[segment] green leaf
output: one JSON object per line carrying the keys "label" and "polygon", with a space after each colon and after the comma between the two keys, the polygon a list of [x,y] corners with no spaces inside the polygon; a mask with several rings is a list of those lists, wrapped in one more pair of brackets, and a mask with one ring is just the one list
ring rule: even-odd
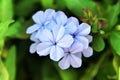
{"label": "green leaf", "polygon": [[3,39],[5,36],[8,29],[8,26],[14,21],[12,20],[6,20],[8,21],[1,22],[0,25],[0,39]]}
{"label": "green leaf", "polygon": [[[20,20],[17,21],[11,25],[8,29],[6,36],[12,38],[17,38],[24,39],[28,37],[28,35],[26,33],[26,28],[27,28],[30,23],[31,25],[31,21],[26,22],[24,23]],[[25,25],[22,25],[23,24]]]}
{"label": "green leaf", "polygon": [[[120,77],[119,75],[120,75],[119,68],[120,67],[120,56],[117,55],[117,54],[114,54],[114,58],[113,58],[113,65],[116,72],[117,73],[117,76],[118,78]],[[118,80],[119,80],[119,79]]]}
{"label": "green leaf", "polygon": [[102,37],[98,35],[95,35],[93,38],[92,47],[95,51],[99,52],[103,50],[105,47],[105,43]]}
{"label": "green leaf", "polygon": [[96,8],[96,4],[91,0],[65,0],[66,4],[68,8],[69,9],[75,14],[78,16],[83,15],[82,12],[83,7],[85,9],[90,9],[95,13],[97,9]]}
{"label": "green leaf", "polygon": [[0,21],[4,21],[10,19],[14,18],[13,17],[13,3],[12,2],[14,1],[10,0],[0,0]]}
{"label": "green leaf", "polygon": [[107,14],[111,14],[109,16],[109,20],[108,18],[109,22],[109,23],[111,27],[115,25],[118,19],[118,16],[120,12],[120,0],[116,5],[112,6],[110,7],[112,7],[110,12]]}
{"label": "green leaf", "polygon": [[0,60],[0,80],[10,80],[8,79],[9,77],[8,72],[7,71],[2,61],[1,62],[1,57]]}
{"label": "green leaf", "polygon": [[118,54],[120,57],[120,48],[119,50],[120,46],[120,32],[115,32],[115,31],[111,33],[110,37],[109,41],[110,40],[111,47],[112,47],[116,54]]}
{"label": "green leaf", "polygon": [[16,47],[14,46],[12,46],[9,50],[7,57],[4,63],[9,74],[9,80],[15,80],[16,66]]}

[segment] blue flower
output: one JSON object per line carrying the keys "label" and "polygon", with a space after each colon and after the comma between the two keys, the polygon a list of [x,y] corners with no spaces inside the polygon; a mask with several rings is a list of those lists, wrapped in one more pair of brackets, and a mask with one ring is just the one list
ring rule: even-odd
{"label": "blue flower", "polygon": [[53,32],[49,31],[51,30],[45,29],[42,34],[38,36],[40,41],[42,42],[38,44],[37,49],[37,53],[41,56],[45,56],[49,54],[50,54],[50,58],[55,61],[57,61],[61,59],[64,55],[64,53],[63,48],[67,48],[70,47],[73,42],[73,39],[71,35],[67,34],[65,34],[65,30],[64,27],[53,27],[55,28],[51,31]]}
{"label": "blue flower", "polygon": [[87,34],[89,34],[91,30],[90,24],[89,26],[87,23],[81,23],[78,27],[76,31],[73,35],[75,40],[79,41],[83,46],[83,49],[87,49],[89,46],[89,41],[88,36],[91,37],[91,36]]}
{"label": "blue flower", "polygon": [[74,42],[72,46],[69,48],[64,49],[65,53],[64,57],[60,60],[58,64],[59,64],[59,67],[64,70],[69,68],[70,66],[70,65],[75,68],[77,68],[81,67],[82,63],[82,52],[85,57],[89,57],[92,56],[93,52],[92,48],[90,47],[88,47],[88,48],[84,50],[82,49],[82,45],[79,45],[81,44],[77,41],[78,42]]}
{"label": "blue flower", "polygon": [[89,35],[91,30],[91,26],[86,23],[83,23],[79,24],[79,22],[77,18],[73,17],[67,17],[64,12],[60,11],[54,12],[56,11],[52,9],[48,9],[43,12],[44,11],[39,11],[33,15],[33,21],[36,23],[28,28],[26,32],[26,33],[31,34],[33,34],[30,36],[30,40],[34,42],[30,47],[30,53],[35,53],[36,51],[38,55],[41,56],[45,56],[50,55],[50,59],[51,59],[54,61],[59,61],[59,67],[62,69],[66,69],[70,67],[70,65],[75,68],[79,68],[81,66],[82,62],[82,54],[84,57],[88,57],[92,56],[93,52],[93,50],[89,45],[90,42],[92,42],[92,37],[93,36]]}
{"label": "blue flower", "polygon": [[43,30],[44,28],[48,28],[49,26],[47,25],[51,24],[51,22],[52,18],[55,13],[56,12],[52,9],[47,9],[45,12],[41,11],[36,12],[32,17],[32,18],[35,23],[35,24],[31,26],[27,29],[26,33],[30,34],[34,32],[39,30]]}
{"label": "blue flower", "polygon": [[83,46],[79,45],[79,42],[74,42],[72,46],[70,48],[64,49],[65,53],[65,55],[59,62],[59,67],[64,70],[65,69],[69,68],[70,66],[70,65],[75,68],[76,68],[80,67],[82,63],[81,54],[82,48],[81,47]]}

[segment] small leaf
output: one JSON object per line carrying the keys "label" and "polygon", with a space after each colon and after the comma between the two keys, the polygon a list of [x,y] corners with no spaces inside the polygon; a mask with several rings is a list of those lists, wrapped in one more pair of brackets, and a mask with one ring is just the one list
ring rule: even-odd
{"label": "small leaf", "polygon": [[0,80],[10,80],[8,79],[9,77],[8,72],[7,71],[0,57]]}
{"label": "small leaf", "polygon": [[118,54],[120,57],[120,32],[112,32],[110,36],[110,40],[109,38],[111,46],[117,55]]}
{"label": "small leaf", "polygon": [[102,37],[98,35],[95,35],[93,38],[92,47],[95,51],[99,52],[103,50],[105,46],[105,43]]}
{"label": "small leaf", "polygon": [[16,47],[14,46],[12,46],[9,51],[6,59],[4,63],[5,64],[7,71],[8,69],[9,76],[9,80],[15,80],[16,66]]}

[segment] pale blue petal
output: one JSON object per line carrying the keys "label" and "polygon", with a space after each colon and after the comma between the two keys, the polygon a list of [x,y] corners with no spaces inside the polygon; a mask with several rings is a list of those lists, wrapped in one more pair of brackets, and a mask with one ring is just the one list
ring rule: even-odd
{"label": "pale blue petal", "polygon": [[32,17],[35,23],[42,25],[44,23],[45,19],[44,12],[43,11],[39,11],[35,13]]}
{"label": "pale blue petal", "polygon": [[64,56],[64,52],[63,49],[58,46],[52,46],[51,48],[50,55],[50,59],[55,60],[53,61],[58,61]]}
{"label": "pale blue petal", "polygon": [[91,41],[92,43],[93,37],[91,35],[87,35],[86,37],[90,43]]}
{"label": "pale blue petal", "polygon": [[81,67],[82,63],[82,62],[81,58],[80,58],[76,56],[71,54],[70,63],[72,67],[77,68]]}
{"label": "pale blue petal", "polygon": [[77,18],[73,17],[69,17],[67,21],[67,23],[71,23],[72,21],[77,27],[79,24],[79,22]]}
{"label": "pale blue petal", "polygon": [[85,36],[89,34],[91,29],[90,25],[89,25],[86,23],[81,23],[79,27],[78,26],[77,34],[80,35]]}
{"label": "pale blue petal", "polygon": [[82,51],[83,49],[83,45],[81,43],[77,41],[78,42],[74,42],[70,48],[70,52],[73,53],[77,53]]}
{"label": "pale blue petal", "polygon": [[70,34],[73,34],[77,29],[76,25],[72,22],[67,24],[66,25],[65,27],[66,33]]}
{"label": "pale blue petal", "polygon": [[45,30],[39,32],[38,36],[37,36],[41,42],[47,42],[45,41],[49,42],[53,42],[53,36],[51,32],[47,29],[43,29]]}
{"label": "pale blue petal", "polygon": [[67,21],[67,17],[64,12],[60,11],[59,11],[55,13],[57,14],[54,16],[54,17],[56,21],[57,24],[60,25],[65,25],[65,24]]}
{"label": "pale blue petal", "polygon": [[27,33],[29,34],[35,32],[37,30],[41,27],[41,25],[35,24],[31,26],[27,28],[26,34]]}
{"label": "pale blue petal", "polygon": [[85,57],[89,57],[93,55],[93,49],[90,47],[86,48],[88,49],[83,50],[83,54]]}
{"label": "pale blue petal", "polygon": [[51,20],[54,14],[55,14],[55,10],[51,9],[49,9],[45,10],[45,14],[44,12],[45,18],[47,20]]}
{"label": "pale blue petal", "polygon": [[39,39],[35,37],[37,33],[38,32],[36,32],[32,33],[32,35],[30,36],[30,40],[36,42],[41,42],[38,40]]}
{"label": "pale blue petal", "polygon": [[73,42],[74,41],[72,36],[70,35],[66,35],[68,34],[64,35],[62,39],[58,41],[60,42],[57,43],[57,45],[63,48],[67,48],[71,46]]}
{"label": "pale blue petal", "polygon": [[29,53],[30,52],[31,53],[35,53],[36,52],[38,43],[34,43],[30,45]]}
{"label": "pale blue petal", "polygon": [[39,55],[40,56],[45,56],[49,54],[50,52],[51,47],[52,43],[46,42],[42,43],[39,43],[37,46],[37,52]]}
{"label": "pale blue petal", "polygon": [[83,36],[76,36],[75,38],[83,45],[83,49],[84,49],[88,48],[89,42],[87,38]]}
{"label": "pale blue petal", "polygon": [[70,53],[65,53],[67,54],[60,60],[58,64],[61,69],[64,70],[70,67],[70,59],[69,55],[66,55]]}
{"label": "pale blue petal", "polygon": [[55,42],[56,41],[57,42],[64,36],[65,32],[64,26],[63,28],[61,25],[60,29],[57,30],[58,32],[54,34],[57,34]]}

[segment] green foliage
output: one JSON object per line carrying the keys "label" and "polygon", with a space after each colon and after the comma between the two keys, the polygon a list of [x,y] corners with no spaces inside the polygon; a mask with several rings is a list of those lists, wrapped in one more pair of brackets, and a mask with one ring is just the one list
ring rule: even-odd
{"label": "green foliage", "polygon": [[0,21],[3,21],[8,20],[13,18],[13,8],[14,4],[13,6],[13,0],[0,0]]}
{"label": "green foliage", "polygon": [[9,80],[15,80],[16,66],[16,47],[14,46],[12,46],[9,50],[7,57],[4,63],[7,70],[9,74]]}
{"label": "green foliage", "polygon": [[81,0],[65,0],[66,4],[68,8],[69,9],[75,14],[78,16],[82,16],[83,14],[82,13],[82,9],[92,9],[93,12],[96,12],[96,6],[95,8],[96,4],[91,0],[85,0],[87,1]]}
{"label": "green foliage", "polygon": [[116,54],[120,55],[120,48],[119,50],[120,46],[120,32],[112,32],[110,36],[110,43],[112,48],[114,49],[115,53],[118,53]]}
{"label": "green foliage", "polygon": [[9,77],[8,73],[2,61],[1,60],[0,58],[0,80],[10,80],[8,79]]}
{"label": "green foliage", "polygon": [[[120,80],[120,22],[120,0],[0,0],[0,80]],[[92,30],[90,34],[93,36],[93,40],[91,44],[90,44],[94,50],[94,52],[93,56],[87,59],[82,58],[83,62],[81,68],[76,69],[72,68],[71,68],[67,70],[61,70],[56,63],[46,57],[40,57],[35,53],[36,54],[31,54],[27,51],[29,51],[29,47],[31,43],[29,39],[29,35],[26,34],[26,29],[33,24],[32,17],[32,16],[35,12],[39,10],[44,10],[48,8],[52,8],[56,10],[56,11],[61,10],[65,12],[68,16],[74,16],[78,18],[80,23],[80,21],[85,22],[91,25]]]}

